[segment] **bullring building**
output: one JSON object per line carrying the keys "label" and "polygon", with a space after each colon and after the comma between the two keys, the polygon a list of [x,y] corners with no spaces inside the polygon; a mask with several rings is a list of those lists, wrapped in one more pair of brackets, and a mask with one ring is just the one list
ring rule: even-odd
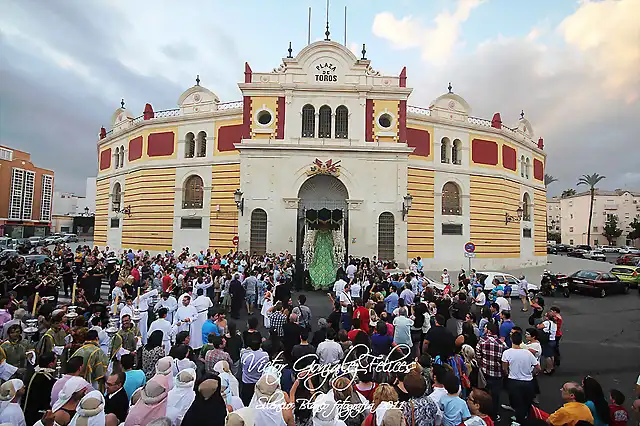
{"label": "bullring building", "polygon": [[260,253],[289,251],[304,260],[315,282],[322,282],[345,254],[394,259],[403,266],[419,255],[426,270],[467,266],[463,246],[470,240],[476,245],[474,268],[499,268],[546,264],[546,193],[544,183],[545,156],[542,139],[536,140],[532,126],[523,115],[513,128],[502,123],[499,112],[490,119],[472,117],[470,104],[450,89],[425,107],[411,106],[406,67],[396,76],[380,74],[364,56],[359,59],[346,47],[333,41],[318,41],[303,48],[295,57],[291,54],[270,72],[255,72],[246,63],[241,84],[242,100],[225,103],[198,82],[179,96],[176,109],[154,111],[149,103],[138,117],[123,106],[113,113],[111,130],[102,129],[99,136],[95,243],[100,246],[156,252],[188,246],[194,251],[216,249],[223,254],[234,248]]}

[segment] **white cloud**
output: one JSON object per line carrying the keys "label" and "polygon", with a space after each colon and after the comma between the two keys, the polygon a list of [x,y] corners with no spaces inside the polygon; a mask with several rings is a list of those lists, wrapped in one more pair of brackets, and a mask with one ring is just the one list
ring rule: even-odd
{"label": "white cloud", "polygon": [[403,49],[420,47],[422,54],[422,58],[426,61],[436,65],[442,65],[449,59],[458,42],[462,23],[468,19],[472,10],[483,2],[481,0],[458,0],[456,8],[453,12],[443,11],[434,18],[432,26],[425,27],[420,20],[412,16],[408,16],[398,19],[391,12],[384,12],[377,14],[374,18],[372,29],[374,35],[387,40],[396,48]]}
{"label": "white cloud", "polygon": [[605,88],[618,93],[622,91],[626,92],[625,99],[629,104],[640,98],[640,26],[637,21],[640,16],[640,0],[622,0],[618,1],[609,0],[605,1],[586,1],[582,3],[576,12],[565,19],[558,28],[566,43],[583,53],[590,67],[603,75]]}

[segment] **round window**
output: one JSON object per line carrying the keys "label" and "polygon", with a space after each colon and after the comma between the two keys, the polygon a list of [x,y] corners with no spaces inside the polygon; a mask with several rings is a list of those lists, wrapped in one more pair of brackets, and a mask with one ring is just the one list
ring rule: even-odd
{"label": "round window", "polygon": [[389,114],[385,113],[380,116],[378,120],[378,124],[383,128],[391,128],[392,118]]}
{"label": "round window", "polygon": [[258,113],[257,118],[259,124],[263,125],[267,125],[272,121],[272,117],[270,112],[266,110],[263,110]]}

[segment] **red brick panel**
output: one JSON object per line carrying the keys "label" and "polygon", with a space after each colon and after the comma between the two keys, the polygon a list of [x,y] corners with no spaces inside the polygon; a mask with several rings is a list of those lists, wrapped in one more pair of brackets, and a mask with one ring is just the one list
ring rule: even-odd
{"label": "red brick panel", "polygon": [[407,142],[408,146],[414,148],[413,155],[428,157],[430,154],[430,135],[428,131],[424,130],[411,128],[407,128]]}
{"label": "red brick panel", "polygon": [[472,158],[473,162],[479,164],[494,165],[494,166],[498,164],[498,144],[494,141],[490,141],[478,139],[473,139],[472,144]]}
{"label": "red brick panel", "polygon": [[172,155],[174,151],[175,136],[174,132],[163,132],[161,133],[153,133],[148,136],[147,153],[149,157],[161,156],[165,156]]}
{"label": "red brick panel", "polygon": [[138,137],[133,139],[129,141],[128,156],[128,161],[133,161],[138,159],[142,157],[143,143],[143,136]]}
{"label": "red brick panel", "polygon": [[109,148],[101,152],[100,157],[99,166],[100,170],[105,170],[110,168],[111,164],[111,160],[112,156],[111,151],[112,153],[111,148]]}
{"label": "red brick panel", "polygon": [[234,125],[220,127],[218,131],[218,152],[232,151],[236,149],[234,146],[235,143],[240,143],[243,136],[244,124],[240,124]]}
{"label": "red brick panel", "polygon": [[277,110],[276,134],[276,139],[284,139],[285,114],[285,97],[278,97]]}
{"label": "red brick panel", "polygon": [[407,100],[401,100],[399,106],[399,141],[402,143],[406,143],[407,139]]}
{"label": "red brick panel", "polygon": [[541,160],[535,159],[534,159],[533,163],[534,169],[534,177],[536,180],[543,181],[544,179],[544,165]]}
{"label": "red brick panel", "polygon": [[373,129],[374,109],[373,100],[367,98],[366,102],[365,113],[365,141],[373,142]]}
{"label": "red brick panel", "polygon": [[509,146],[503,144],[502,149],[502,158],[503,166],[509,170],[516,171],[517,167],[517,163],[516,159],[517,157],[516,150]]}

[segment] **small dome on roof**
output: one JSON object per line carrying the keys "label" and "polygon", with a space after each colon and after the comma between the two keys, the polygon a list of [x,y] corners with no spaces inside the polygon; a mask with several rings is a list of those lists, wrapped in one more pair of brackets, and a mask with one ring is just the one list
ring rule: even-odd
{"label": "small dome on roof", "polygon": [[219,103],[219,99],[216,94],[204,87],[199,85],[194,85],[181,94],[178,100],[178,106],[181,107],[190,106],[196,104]]}
{"label": "small dome on roof", "polygon": [[120,124],[129,120],[131,120],[134,118],[130,111],[123,107],[119,107],[121,108],[116,109],[112,116],[112,127],[116,127]]}
{"label": "small dome on roof", "polygon": [[522,117],[519,121],[518,126],[518,130],[523,133],[526,137],[531,138],[533,138],[534,133],[533,130],[531,123],[526,118]]}
{"label": "small dome on roof", "polygon": [[430,109],[437,109],[446,110],[461,114],[468,115],[471,113],[471,108],[469,104],[460,96],[454,93],[450,92],[442,95],[435,99],[431,104]]}

